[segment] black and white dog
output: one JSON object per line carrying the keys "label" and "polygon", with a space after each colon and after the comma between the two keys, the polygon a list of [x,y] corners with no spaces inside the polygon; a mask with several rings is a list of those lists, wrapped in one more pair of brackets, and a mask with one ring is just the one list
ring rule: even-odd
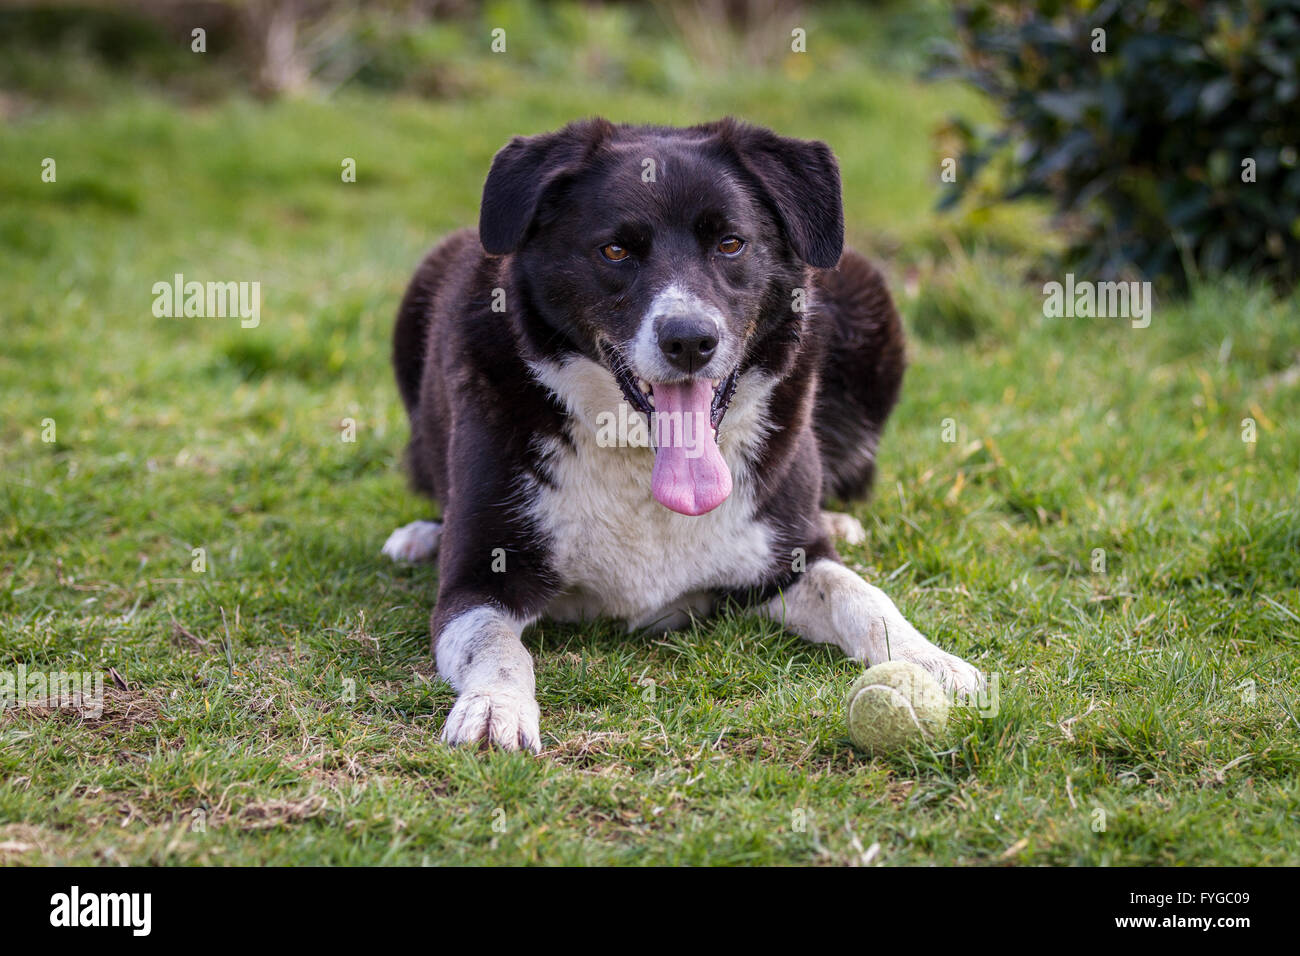
{"label": "black and white dog", "polygon": [[633,629],[673,629],[733,598],[813,641],[831,643],[872,664],[893,657],[917,662],[954,691],[970,694],[983,680],[975,667],[933,645],[904,619],[888,596],[840,564],[830,536],[864,540],[856,520],[820,510],[826,498],[860,498],[871,484],[877,439],[899,391],[905,361],[900,321],[879,273],[859,254],[846,250],[838,164],[826,144],[787,138],[730,119],[684,129],[620,125],[593,118],[544,135],[514,139],[496,155],[484,187],[478,233],[458,231],[426,256],[405,294],[396,323],[393,364],[413,430],[407,460],[416,487],[442,504],[442,521],[417,521],[392,533],[383,551],[399,561],[439,557],[439,591],[431,625],[437,669],[460,694],[442,730],[446,743],[541,749],[533,665],[519,635],[536,619],[621,618]]}

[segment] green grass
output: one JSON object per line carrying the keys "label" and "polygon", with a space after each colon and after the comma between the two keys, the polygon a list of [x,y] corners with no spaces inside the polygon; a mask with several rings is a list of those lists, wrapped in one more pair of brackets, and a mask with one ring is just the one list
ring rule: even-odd
{"label": "green grass", "polygon": [[[116,669],[128,689],[110,688],[101,718],[27,710],[0,715],[0,863],[858,863],[1189,864],[1300,863],[1300,728],[1296,714],[1300,636],[1300,388],[1285,372],[1300,361],[1300,304],[1244,282],[1203,287],[1186,303],[1159,302],[1148,330],[1117,320],[1045,320],[1039,288],[1021,277],[1044,238],[1034,211],[944,219],[932,212],[940,162],[930,132],[951,109],[980,110],[966,93],[843,57],[833,69],[800,79],[767,73],[731,83],[695,79],[671,94],[539,80],[438,102],[360,96],[265,106],[234,99],[187,109],[149,94],[115,93],[97,109],[41,109],[0,129],[0,669]],[[841,698],[861,666],[737,612],[659,641],[626,637],[618,627],[540,625],[525,636],[537,662],[544,756],[449,752],[437,739],[454,694],[434,676],[426,635],[437,571],[389,564],[377,552],[392,527],[427,514],[398,469],[406,425],[386,362],[392,315],[415,261],[440,233],[471,222],[490,155],[506,138],[597,112],[628,120],[692,122],[728,112],[832,143],[842,160],[851,238],[884,258],[913,335],[905,397],[884,440],[876,499],[859,509],[870,539],[845,555],[938,642],[1000,676],[997,714],[960,713],[941,745],[873,761],[847,746]],[[262,282],[262,321],[154,318],[151,286],[174,275]],[[357,159],[358,183],[340,182],[341,158]],[[57,158],[58,183],[39,181],[44,156]],[[207,549],[207,571],[191,571],[193,548]],[[1241,440],[1245,417],[1258,422],[1257,442]],[[42,420],[54,419],[58,441],[42,441]],[[345,418],[356,420],[356,442],[341,441]]]}

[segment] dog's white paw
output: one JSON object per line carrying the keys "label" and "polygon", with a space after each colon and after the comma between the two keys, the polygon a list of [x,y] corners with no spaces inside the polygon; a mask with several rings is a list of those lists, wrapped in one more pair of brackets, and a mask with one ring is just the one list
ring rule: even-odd
{"label": "dog's white paw", "polygon": [[856,546],[864,543],[867,539],[866,531],[860,521],[851,515],[839,512],[823,511],[821,515],[822,523],[825,530],[831,537],[839,539],[850,545]]}
{"label": "dog's white paw", "polygon": [[540,752],[540,710],[533,695],[510,688],[501,688],[488,691],[470,691],[459,696],[444,725],[442,740],[453,747],[468,744],[491,744],[505,750],[528,750],[535,754]]}
{"label": "dog's white paw", "polygon": [[949,692],[962,696],[969,696],[984,688],[985,680],[980,671],[969,663],[926,642],[926,646],[909,647],[896,650],[894,657],[910,661],[922,667]]}
{"label": "dog's white paw", "polygon": [[382,553],[395,561],[404,562],[416,562],[428,560],[436,554],[442,528],[441,522],[417,521],[401,527],[392,532],[382,548]]}

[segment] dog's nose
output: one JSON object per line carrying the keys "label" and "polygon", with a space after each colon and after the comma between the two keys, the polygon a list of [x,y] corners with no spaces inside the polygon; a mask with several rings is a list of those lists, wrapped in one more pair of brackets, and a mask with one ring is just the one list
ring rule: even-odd
{"label": "dog's nose", "polygon": [[692,373],[708,362],[718,345],[717,328],[712,322],[687,318],[673,318],[663,323],[658,332],[659,347],[670,364],[681,371]]}

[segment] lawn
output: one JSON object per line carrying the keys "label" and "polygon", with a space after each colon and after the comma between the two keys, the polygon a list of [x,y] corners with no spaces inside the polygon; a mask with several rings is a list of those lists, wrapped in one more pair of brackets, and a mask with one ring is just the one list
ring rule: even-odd
{"label": "lawn", "polygon": [[[497,71],[496,88],[431,99],[356,92],[265,105],[238,95],[191,104],[135,85],[23,112],[0,130],[0,670],[113,670],[100,716],[28,708],[0,713],[0,863],[322,864],[371,863],[1211,864],[1300,863],[1300,662],[1300,302],[1244,280],[1198,285],[1186,301],[1158,300],[1148,329],[1120,319],[1046,319],[1040,279],[1026,278],[1048,238],[1038,210],[936,214],[941,153],[933,130],[949,112],[985,109],[965,90],[916,81],[912,65],[841,46],[833,58],[724,81],[690,74],[671,90]],[[922,631],[999,679],[996,707],[958,712],[945,739],[887,759],[861,756],[847,744],[842,697],[862,666],[738,611],[661,639],[626,636],[619,627],[539,625],[524,635],[537,663],[543,756],[449,751],[437,738],[455,694],[438,680],[427,648],[437,569],[390,564],[378,551],[393,527],[430,514],[399,470],[407,426],[387,362],[392,317],[413,265],[442,232],[472,223],[490,156],[509,137],[599,112],[621,121],[693,122],[729,113],[832,144],[843,166],[849,237],[883,262],[909,326],[912,367],[882,447],[876,497],[855,509],[869,535],[844,558],[887,591]],[[191,280],[259,280],[262,321],[154,317],[152,286],[179,273]],[[57,159],[57,182],[41,181],[43,158]],[[356,183],[340,178],[345,157],[356,159]]]}

